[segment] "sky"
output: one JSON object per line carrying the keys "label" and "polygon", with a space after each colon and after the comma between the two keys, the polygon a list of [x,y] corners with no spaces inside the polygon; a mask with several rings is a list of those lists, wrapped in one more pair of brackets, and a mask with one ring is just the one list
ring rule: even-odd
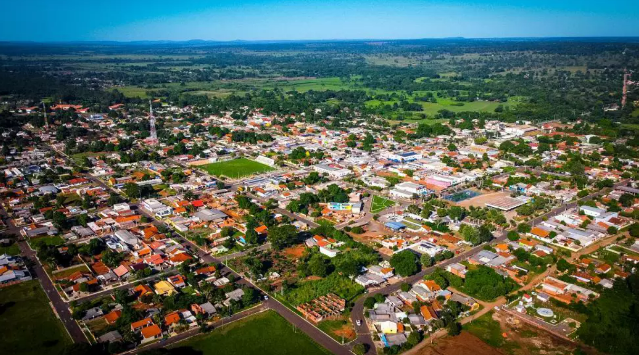
{"label": "sky", "polygon": [[32,0],[12,1],[3,1],[0,17],[0,41],[88,41],[187,40],[196,39],[225,41],[236,40],[315,40],[338,39],[403,39],[457,37],[480,38],[509,37],[579,37],[602,36],[639,36],[639,0],[534,0],[480,0],[458,1],[399,0],[391,1],[365,0],[310,0],[304,1],[274,0],[152,0],[61,0]]}

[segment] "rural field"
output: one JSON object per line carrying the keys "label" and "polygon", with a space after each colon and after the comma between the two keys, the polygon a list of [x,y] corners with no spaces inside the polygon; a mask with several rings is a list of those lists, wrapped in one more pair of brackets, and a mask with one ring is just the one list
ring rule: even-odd
{"label": "rural field", "polygon": [[372,213],[376,213],[380,212],[385,209],[394,205],[395,205],[395,202],[391,200],[375,195],[372,200],[371,207],[371,211]]}
{"label": "rural field", "polygon": [[47,297],[37,281],[33,280],[0,289],[0,335],[0,347],[2,354],[31,354],[35,355],[44,354],[51,355],[62,354],[64,349],[71,341],[62,324],[56,317],[49,305]]}
{"label": "rural field", "polygon": [[265,172],[272,171],[273,169],[266,165],[244,158],[202,165],[198,167],[212,175],[218,176],[225,176],[229,178],[239,178]]}
{"label": "rural field", "polygon": [[176,346],[173,350],[187,353],[191,352],[206,355],[220,354],[267,355],[292,355],[296,354],[315,355],[326,355],[331,353],[315,343],[302,332],[294,330],[292,325],[274,311],[267,311],[236,322],[205,335],[195,337]]}

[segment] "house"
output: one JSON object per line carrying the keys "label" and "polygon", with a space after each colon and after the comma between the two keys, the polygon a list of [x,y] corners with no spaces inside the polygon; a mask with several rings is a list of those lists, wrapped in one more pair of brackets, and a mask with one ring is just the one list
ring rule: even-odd
{"label": "house", "polygon": [[453,274],[462,278],[465,278],[465,276],[467,272],[467,268],[463,265],[459,263],[454,263],[446,266],[446,271],[447,271]]}
{"label": "house", "polygon": [[115,323],[120,317],[122,313],[122,311],[120,310],[114,310],[106,314],[104,318],[107,324],[112,325],[110,324],[115,324]]}
{"label": "house", "polygon": [[140,331],[140,330],[153,324],[153,322],[151,318],[146,318],[139,321],[137,321],[131,324],[131,331],[134,332]]}
{"label": "house", "polygon": [[164,317],[164,322],[165,326],[170,327],[175,324],[179,323],[180,319],[181,319],[180,314],[178,311],[175,311],[168,314]]}
{"label": "house", "polygon": [[355,278],[355,282],[360,285],[364,287],[376,286],[384,282],[385,282],[385,278],[382,277],[376,274],[374,274],[369,272],[363,275],[359,275]]}
{"label": "house", "polygon": [[207,317],[209,317],[217,313],[217,312],[216,308],[209,302],[205,302],[207,303],[199,304],[201,305],[195,304],[191,305],[191,309],[196,315],[198,314],[202,314]]}
{"label": "house", "polygon": [[118,342],[123,340],[123,338],[120,333],[116,330],[109,332],[99,337],[97,340],[100,343],[109,343]]}
{"label": "house", "polygon": [[168,282],[163,280],[158,282],[154,285],[155,293],[159,295],[160,295],[170,296],[176,293],[176,291],[172,284]]}
{"label": "house", "polygon": [[606,213],[606,210],[594,207],[583,205],[581,206],[580,207],[580,212],[583,212],[585,215],[596,218]]}
{"label": "house", "polygon": [[175,276],[171,276],[167,279],[169,283],[175,287],[180,288],[181,288],[186,286],[186,282],[183,276],[179,275],[173,275]]}
{"label": "house", "polygon": [[154,324],[147,327],[141,329],[141,334],[143,338],[141,342],[143,344],[157,339],[162,336],[162,332],[159,326],[155,324]]}

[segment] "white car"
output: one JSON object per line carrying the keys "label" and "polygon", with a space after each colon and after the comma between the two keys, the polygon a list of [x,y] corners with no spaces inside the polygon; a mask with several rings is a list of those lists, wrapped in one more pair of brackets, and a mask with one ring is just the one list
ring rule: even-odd
{"label": "white car", "polygon": [[264,297],[264,300],[268,300],[269,298],[266,294]]}
{"label": "white car", "polygon": [[361,326],[362,323],[361,320],[357,320],[356,322],[357,326]]}

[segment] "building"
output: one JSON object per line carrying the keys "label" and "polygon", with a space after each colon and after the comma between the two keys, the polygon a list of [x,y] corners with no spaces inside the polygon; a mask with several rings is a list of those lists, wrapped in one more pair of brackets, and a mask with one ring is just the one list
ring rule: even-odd
{"label": "building", "polygon": [[323,164],[320,164],[313,166],[314,171],[315,171],[321,174],[328,174],[332,178],[336,179],[343,178],[353,173],[350,170],[339,167]]}
{"label": "building", "polygon": [[161,203],[155,199],[147,199],[142,202],[142,207],[152,213],[161,218],[167,216],[172,215],[173,211],[171,207]]}

